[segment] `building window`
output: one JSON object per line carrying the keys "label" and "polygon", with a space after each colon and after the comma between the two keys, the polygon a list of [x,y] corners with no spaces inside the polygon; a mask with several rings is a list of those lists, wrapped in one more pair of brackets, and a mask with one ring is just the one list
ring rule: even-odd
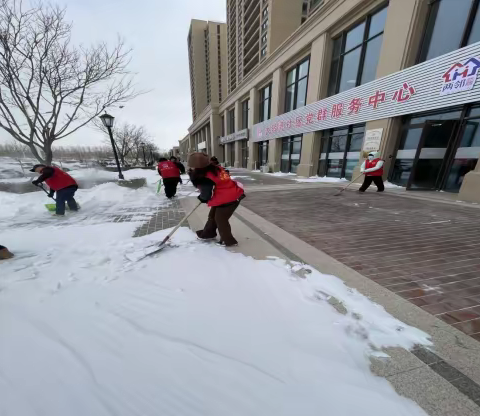
{"label": "building window", "polygon": [[302,24],[308,19],[306,17],[302,17],[301,20],[301,24]]}
{"label": "building window", "polygon": [[261,39],[261,43],[263,44],[267,42],[267,34],[264,34]]}
{"label": "building window", "polygon": [[324,3],[324,0],[310,0],[310,12],[312,12],[312,10],[318,6],[319,6]]}
{"label": "building window", "polygon": [[248,99],[242,102],[242,129],[247,129],[248,127],[248,119],[249,105],[249,101]]}
{"label": "building window", "polygon": [[232,109],[228,111],[228,134],[231,134],[235,132],[235,109]]}
{"label": "building window", "polygon": [[241,156],[242,154],[241,164],[242,168],[246,168],[248,167],[249,151],[249,144],[248,140],[241,140]]}
{"label": "building window", "polygon": [[365,125],[354,125],[328,130],[324,130],[322,139],[318,169],[318,175],[340,178],[352,179],[353,171],[359,161],[364,137]]}
{"label": "building window", "polygon": [[262,25],[262,32],[264,32],[268,27],[268,18],[267,21],[266,19]]}
{"label": "building window", "polygon": [[419,63],[428,60],[473,43],[480,40],[480,21],[479,0],[436,0],[431,2],[429,13],[419,58]]}
{"label": "building window", "polygon": [[367,16],[365,20],[353,28],[343,33],[337,38],[333,40],[333,54],[328,87],[328,96],[333,95],[347,90],[371,81],[375,79],[377,66],[379,59],[382,44],[384,28],[387,14],[387,6],[376,13]]}
{"label": "building window", "polygon": [[235,163],[236,156],[235,149],[235,142],[231,142],[229,148],[230,146],[230,153],[229,158],[230,166],[233,167]]}
{"label": "building window", "polygon": [[268,16],[268,6],[263,10],[262,14],[262,18],[266,18],[264,17]]}
{"label": "building window", "polygon": [[306,105],[307,88],[309,68],[309,58],[307,58],[287,73],[285,108],[285,112],[288,112]]}
{"label": "building window", "polygon": [[300,159],[302,142],[302,135],[298,135],[287,138],[283,138],[282,141],[281,169],[281,172],[288,173],[296,173],[300,163]]}
{"label": "building window", "polygon": [[223,138],[225,135],[225,118],[222,114],[221,119],[221,132]]}
{"label": "building window", "polygon": [[271,111],[271,84],[268,85],[260,90],[259,115],[259,121],[262,122],[267,120],[270,119]]}
{"label": "building window", "polygon": [[302,13],[305,14],[308,12],[308,4],[307,2],[303,2],[302,7]]}
{"label": "building window", "polygon": [[261,53],[261,57],[267,56],[266,55],[267,51],[267,47],[266,46],[262,48]]}
{"label": "building window", "polygon": [[269,140],[265,141],[258,142],[258,159],[259,167],[263,166],[268,165],[268,158]]}

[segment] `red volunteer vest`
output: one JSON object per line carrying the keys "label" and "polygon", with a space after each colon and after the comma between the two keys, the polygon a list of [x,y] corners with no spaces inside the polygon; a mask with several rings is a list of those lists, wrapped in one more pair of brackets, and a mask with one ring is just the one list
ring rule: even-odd
{"label": "red volunteer vest", "polygon": [[49,188],[55,191],[65,188],[70,186],[77,185],[75,179],[65,172],[60,169],[56,167],[51,167],[55,170],[54,175],[49,178],[45,180],[45,182]]}
{"label": "red volunteer vest", "polygon": [[[370,169],[375,167],[377,163],[378,162],[382,159],[379,158],[376,158],[371,161],[367,159],[365,163],[365,169]],[[366,172],[366,176],[383,176],[383,165],[382,168],[372,172]]]}
{"label": "red volunteer vest", "polygon": [[210,172],[206,173],[206,177],[214,182],[215,186],[212,198],[208,203],[208,206],[213,207],[222,205],[230,203],[235,201],[239,199],[244,193],[243,189],[239,187],[235,181],[231,179],[229,174],[222,168],[220,166],[220,171],[217,176]]}
{"label": "red volunteer vest", "polygon": [[170,178],[176,178],[180,177],[180,171],[178,167],[173,162],[169,161],[163,161],[165,162],[160,162],[158,165],[158,170],[160,173],[161,177],[165,179]]}

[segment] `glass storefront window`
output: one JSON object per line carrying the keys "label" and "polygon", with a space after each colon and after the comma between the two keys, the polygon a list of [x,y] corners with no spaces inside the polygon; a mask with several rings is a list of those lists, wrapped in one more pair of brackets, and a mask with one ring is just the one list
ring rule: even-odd
{"label": "glass storefront window", "polygon": [[259,148],[258,146],[259,155],[258,159],[259,163],[259,167],[264,166],[268,164],[268,146],[269,142],[267,141],[263,141],[258,143]]}
{"label": "glass storefront window", "polygon": [[247,169],[248,165],[249,153],[248,140],[243,140],[241,141],[242,161],[242,167]]}
{"label": "glass storefront window", "polygon": [[296,173],[300,162],[302,139],[302,135],[282,139],[282,144],[281,167],[281,172],[288,173]]}
{"label": "glass storefront window", "polygon": [[259,121],[262,122],[267,120],[270,119],[271,101],[271,84],[268,85],[260,90],[259,117]]}
{"label": "glass storefront window", "polygon": [[387,15],[388,8],[386,7],[368,16],[363,22],[346,32],[339,37],[333,40],[333,51],[328,88],[328,96],[347,90],[371,81],[375,79],[383,38],[383,33]]}
{"label": "glass storefront window", "polygon": [[359,161],[360,153],[363,143],[365,129],[365,125],[352,126],[329,130],[324,130],[321,142],[319,165],[317,173],[320,176],[325,176],[351,179],[353,172]]}
{"label": "glass storefront window", "polygon": [[[458,192],[463,182],[465,175],[475,167],[480,154],[480,106],[473,106],[467,105],[462,109],[440,113],[428,113],[414,116],[405,122],[399,141],[399,145],[390,179],[394,183],[412,189],[432,189]],[[462,114],[468,114],[468,118],[462,118]]]}
{"label": "glass storefront window", "polygon": [[305,106],[306,100],[309,66],[309,58],[307,58],[287,73],[285,105],[285,113],[301,107]]}
{"label": "glass storefront window", "polygon": [[[427,22],[419,60],[421,62],[434,58],[479,40],[480,30],[478,27],[478,5],[477,0],[435,0],[430,3],[429,17]],[[476,9],[477,16],[473,15]]]}

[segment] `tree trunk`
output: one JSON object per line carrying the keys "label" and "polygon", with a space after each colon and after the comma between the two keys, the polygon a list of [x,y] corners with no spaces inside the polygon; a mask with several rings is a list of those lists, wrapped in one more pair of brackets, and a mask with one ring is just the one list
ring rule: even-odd
{"label": "tree trunk", "polygon": [[44,162],[47,166],[51,166],[53,158],[53,153],[51,148],[51,144],[47,142],[45,145],[44,149],[45,157],[45,162]]}

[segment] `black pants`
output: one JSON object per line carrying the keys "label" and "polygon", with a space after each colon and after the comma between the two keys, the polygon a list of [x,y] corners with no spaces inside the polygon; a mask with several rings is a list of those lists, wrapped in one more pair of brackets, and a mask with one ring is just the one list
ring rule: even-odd
{"label": "black pants", "polygon": [[167,198],[171,198],[176,195],[177,190],[177,186],[180,181],[180,178],[176,177],[178,178],[167,178],[163,179],[163,182],[165,190],[165,194]]}
{"label": "black pants", "polygon": [[65,203],[67,203],[70,210],[73,211],[77,211],[78,207],[76,202],[74,198],[75,191],[79,188],[76,186],[69,186],[71,187],[64,188],[56,191],[56,215],[65,215]]}
{"label": "black pants", "polygon": [[373,181],[377,187],[378,192],[382,192],[384,191],[384,187],[383,180],[381,176],[365,176],[364,182],[363,183],[359,190],[361,192],[365,192],[371,184],[372,182]]}
{"label": "black pants", "polygon": [[211,208],[209,213],[207,222],[204,227],[203,231],[198,232],[197,235],[201,238],[215,238],[217,234],[217,228],[220,235],[220,239],[224,242],[226,246],[237,244],[237,240],[233,237],[229,220],[240,203],[238,200],[233,203]]}

